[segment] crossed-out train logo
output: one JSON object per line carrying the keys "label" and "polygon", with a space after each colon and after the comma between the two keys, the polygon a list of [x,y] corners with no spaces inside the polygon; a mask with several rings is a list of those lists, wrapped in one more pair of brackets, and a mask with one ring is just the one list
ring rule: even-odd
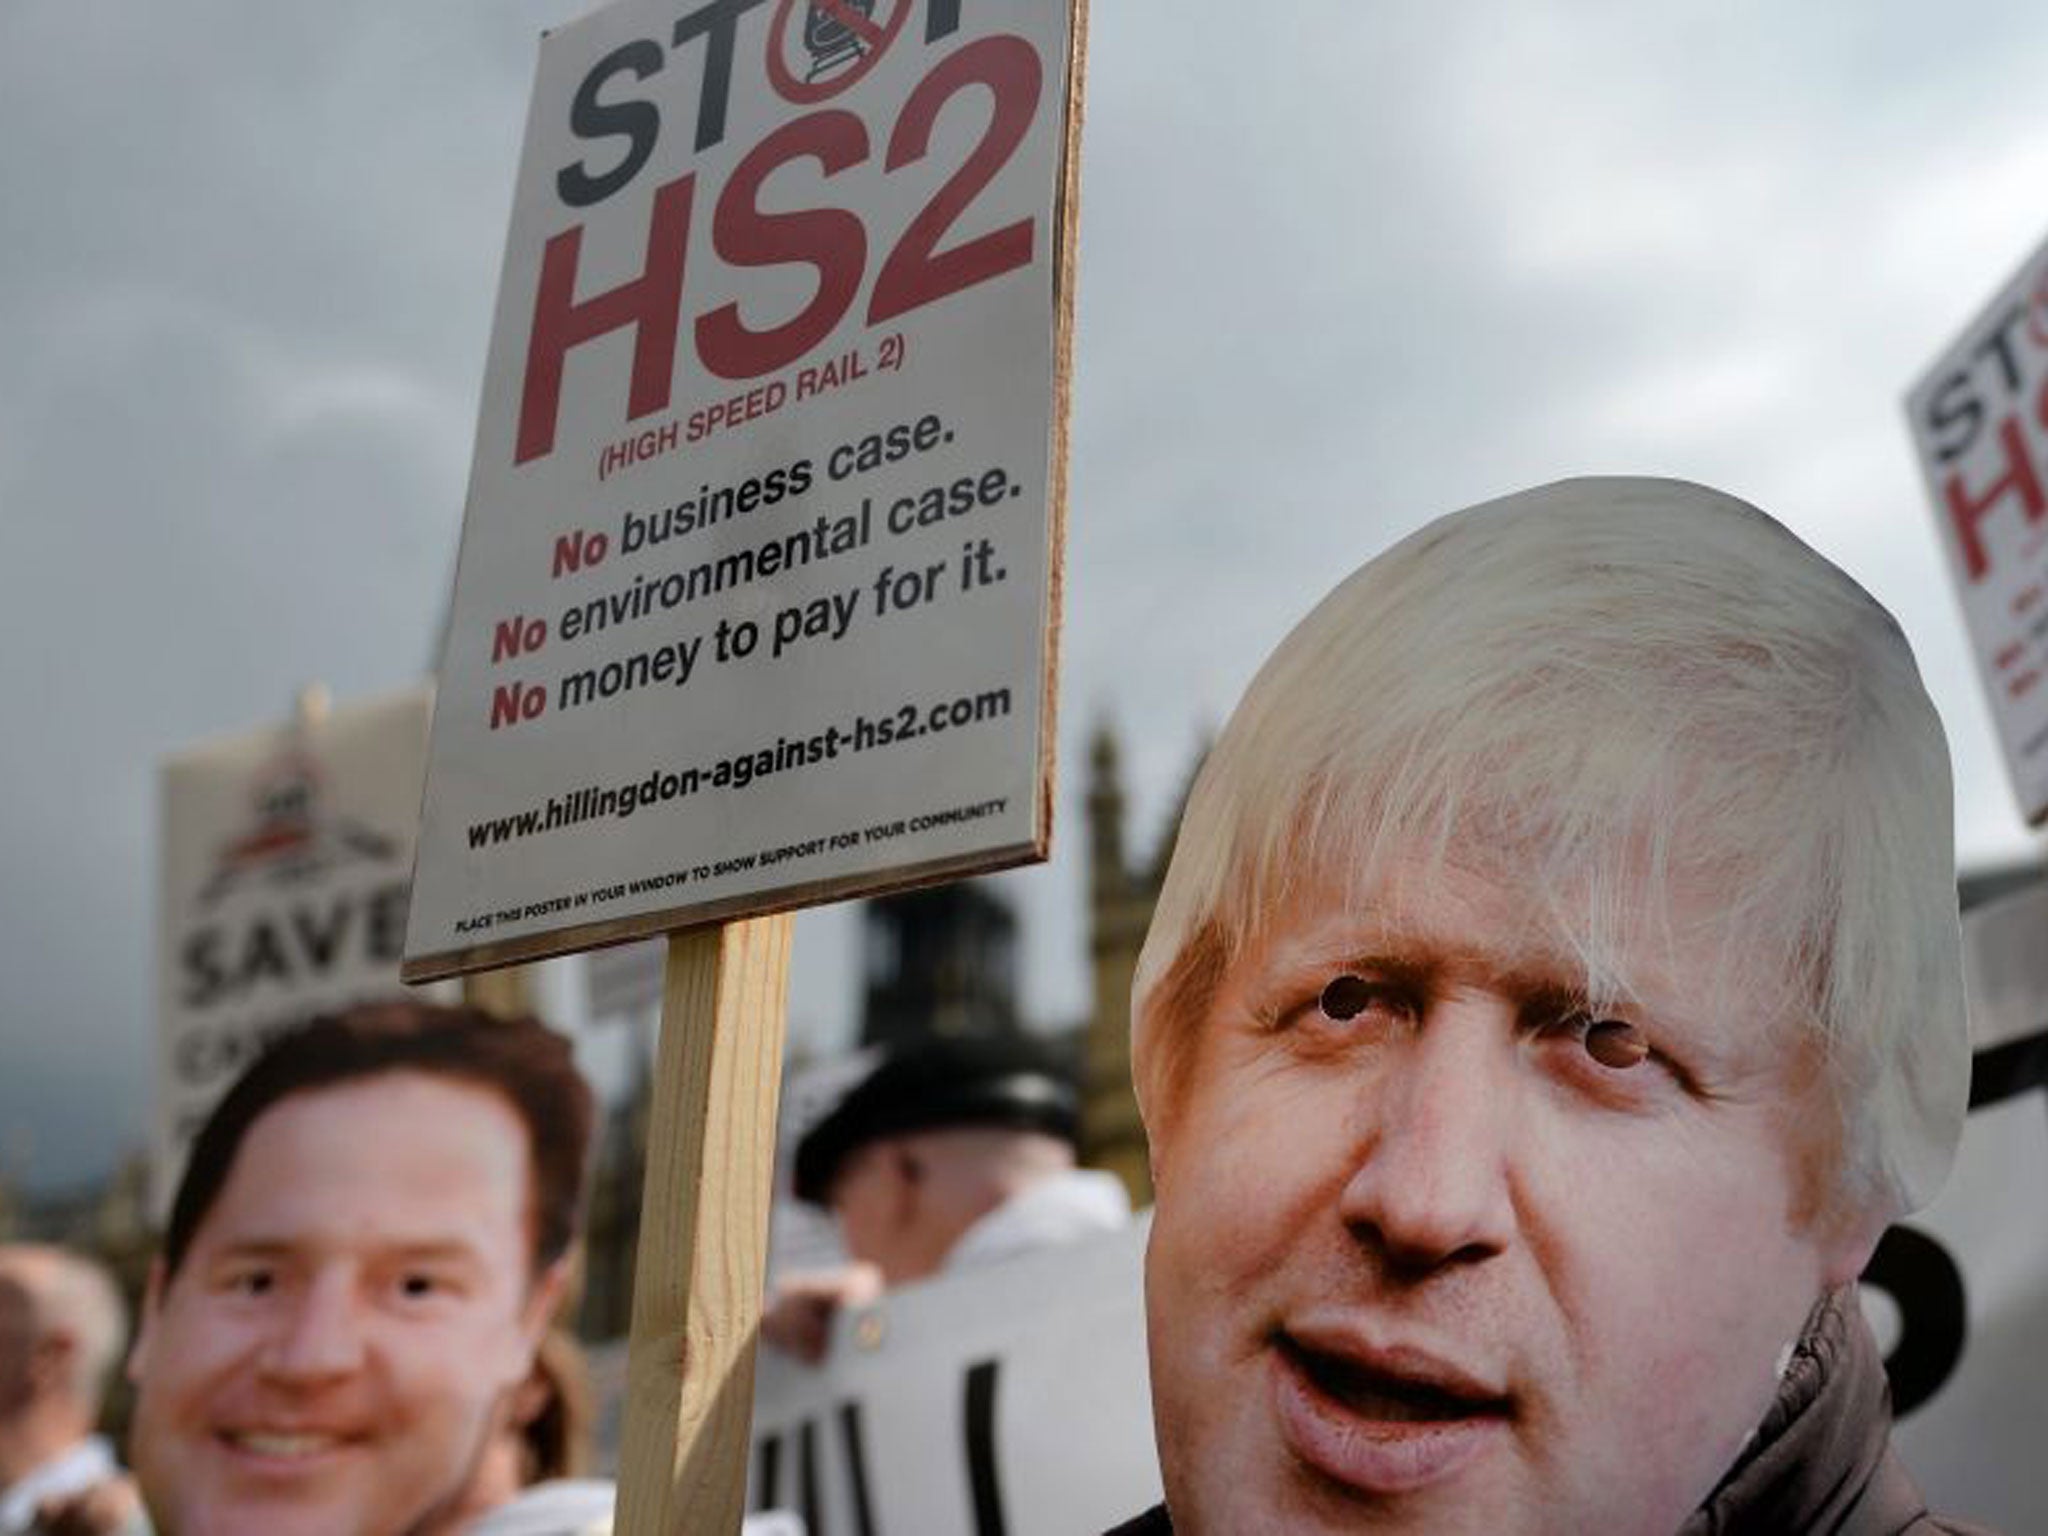
{"label": "crossed-out train logo", "polygon": [[811,65],[805,79],[812,81],[858,60],[874,42],[872,31],[873,0],[813,0],[808,8],[803,43],[811,56]]}
{"label": "crossed-out train logo", "polygon": [[263,766],[251,780],[252,821],[248,830],[220,845],[211,875],[200,894],[201,904],[211,906],[232,890],[255,881],[286,886],[303,883],[345,863],[357,860],[392,861],[400,855],[399,842],[324,806],[325,788],[319,765],[302,751],[289,749]]}
{"label": "crossed-out train logo", "polygon": [[838,94],[867,74],[897,38],[913,7],[913,0],[781,0],[768,37],[767,65],[770,82],[784,99],[799,105],[811,104]]}

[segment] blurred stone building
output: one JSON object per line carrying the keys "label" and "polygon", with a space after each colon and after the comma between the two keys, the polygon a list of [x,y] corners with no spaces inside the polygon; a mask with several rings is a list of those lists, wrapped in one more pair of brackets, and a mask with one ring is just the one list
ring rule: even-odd
{"label": "blurred stone building", "polygon": [[1129,1002],[1135,968],[1168,865],[1185,801],[1186,785],[1153,846],[1133,851],[1130,847],[1118,739],[1111,725],[1099,725],[1090,742],[1086,806],[1088,837],[1088,938],[1092,1010],[1083,1027],[1083,1162],[1118,1173],[1128,1188],[1135,1208],[1150,1204],[1152,1191],[1145,1137],[1131,1083],[1129,1040]]}
{"label": "blurred stone building", "polygon": [[859,1037],[861,1046],[887,1047],[926,1036],[1003,1035],[1018,1033],[1015,915],[987,883],[969,880],[931,887],[868,901],[863,909],[863,999]]}

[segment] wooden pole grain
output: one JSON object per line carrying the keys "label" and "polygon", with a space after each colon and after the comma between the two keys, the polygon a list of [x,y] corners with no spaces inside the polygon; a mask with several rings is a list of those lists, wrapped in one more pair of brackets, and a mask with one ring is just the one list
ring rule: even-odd
{"label": "wooden pole grain", "polygon": [[785,913],[679,932],[669,944],[636,1266],[615,1530],[619,1536],[731,1536],[742,1522],[784,1038],[791,917]]}

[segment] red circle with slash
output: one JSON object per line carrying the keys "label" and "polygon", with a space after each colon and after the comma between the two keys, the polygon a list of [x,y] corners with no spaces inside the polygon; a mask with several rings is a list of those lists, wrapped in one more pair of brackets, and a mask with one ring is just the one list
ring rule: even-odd
{"label": "red circle with slash", "polygon": [[[886,22],[879,23],[846,0],[780,0],[768,38],[767,70],[772,86],[785,99],[797,105],[812,105],[837,95],[864,78],[898,37],[913,7],[912,0],[895,0]],[[822,79],[801,79],[788,63],[792,48],[790,21],[801,13],[800,31],[814,10],[836,22],[850,38],[858,40],[850,65]],[[793,44],[798,54],[808,51],[799,37]]]}

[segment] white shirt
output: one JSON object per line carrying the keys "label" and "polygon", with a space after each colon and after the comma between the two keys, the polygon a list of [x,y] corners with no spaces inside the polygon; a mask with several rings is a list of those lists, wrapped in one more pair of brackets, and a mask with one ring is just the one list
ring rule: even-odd
{"label": "white shirt", "polygon": [[[509,1502],[485,1514],[469,1525],[465,1536],[608,1536],[613,1527],[614,1483],[600,1479],[560,1479],[534,1485]],[[744,1516],[742,1536],[805,1536],[803,1522],[792,1513],[771,1512]]]}
{"label": "white shirt", "polygon": [[1114,1174],[1092,1169],[1066,1169],[1041,1180],[970,1225],[948,1254],[942,1270],[954,1273],[1120,1229],[1130,1220],[1129,1200],[1123,1184]]}
{"label": "white shirt", "polygon": [[587,1533],[605,1533],[611,1531],[615,1486],[607,1479],[563,1479],[543,1482],[523,1490],[517,1497],[477,1518],[467,1528],[467,1536],[583,1536]]}
{"label": "white shirt", "polygon": [[44,1500],[77,1493],[119,1473],[111,1445],[102,1436],[89,1436],[56,1457],[45,1461],[0,1492],[0,1536],[19,1536],[33,1530],[36,1509]]}

